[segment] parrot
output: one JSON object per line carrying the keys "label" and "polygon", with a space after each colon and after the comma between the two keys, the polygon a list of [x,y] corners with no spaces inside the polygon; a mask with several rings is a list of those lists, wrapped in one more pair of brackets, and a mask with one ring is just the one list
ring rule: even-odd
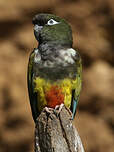
{"label": "parrot", "polygon": [[81,88],[82,84],[82,62],[81,57],[78,51],[72,48],[73,42],[71,26],[68,24],[66,20],[60,17],[53,14],[41,13],[34,16],[32,21],[34,30],[34,35],[38,43],[38,47],[33,49],[33,50],[30,54],[29,58],[28,67],[27,77],[28,91],[31,109],[34,122],[36,122],[37,119],[41,113],[44,108],[47,112],[51,113],[52,110],[55,110],[59,108],[59,113],[64,105],[71,113],[72,114],[71,119],[73,120],[76,113],[76,110],[80,95]]}

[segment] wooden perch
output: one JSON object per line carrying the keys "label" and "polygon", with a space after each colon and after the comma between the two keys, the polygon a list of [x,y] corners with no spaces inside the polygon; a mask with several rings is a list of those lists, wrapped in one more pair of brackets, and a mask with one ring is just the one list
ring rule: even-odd
{"label": "wooden perch", "polygon": [[54,112],[50,114],[49,115],[46,111],[42,111],[42,112],[38,118],[36,123],[35,134],[35,152],[84,152],[83,146],[77,131],[73,125],[72,122],[72,120],[70,120],[71,116],[67,109],[64,107],[63,107],[58,117]]}

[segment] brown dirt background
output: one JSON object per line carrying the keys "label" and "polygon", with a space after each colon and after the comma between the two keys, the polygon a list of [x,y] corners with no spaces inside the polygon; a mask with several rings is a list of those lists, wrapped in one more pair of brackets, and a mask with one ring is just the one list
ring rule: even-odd
{"label": "brown dirt background", "polygon": [[83,87],[76,117],[74,122],[78,130],[84,145],[86,152],[114,152],[114,81],[114,12],[114,0],[85,0],[87,1],[79,0],[30,0],[0,0],[0,72],[0,142],[0,152],[34,152],[34,125],[31,114],[27,91],[26,75],[27,71],[28,58],[30,53],[37,44],[33,34],[33,26],[31,22],[33,16],[38,13],[44,12],[49,13],[53,13],[66,19],[72,25],[74,44],[74,48],[78,49],[82,57],[83,63]]}

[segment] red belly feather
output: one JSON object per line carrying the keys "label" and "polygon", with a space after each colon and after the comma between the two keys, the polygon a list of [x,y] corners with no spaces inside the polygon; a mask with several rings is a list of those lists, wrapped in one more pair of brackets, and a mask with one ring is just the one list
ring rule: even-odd
{"label": "red belly feather", "polygon": [[64,103],[64,95],[62,91],[62,89],[57,86],[52,86],[49,91],[45,93],[46,100],[47,102],[47,106],[51,108],[55,108],[56,105],[60,105],[60,104]]}

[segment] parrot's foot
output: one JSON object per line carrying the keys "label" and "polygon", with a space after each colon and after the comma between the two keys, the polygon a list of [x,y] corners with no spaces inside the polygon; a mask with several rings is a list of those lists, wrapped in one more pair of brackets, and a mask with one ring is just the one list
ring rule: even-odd
{"label": "parrot's foot", "polygon": [[60,104],[62,105],[57,105],[55,108],[56,111],[57,109],[59,114],[60,113],[64,105],[65,104]]}
{"label": "parrot's foot", "polygon": [[56,115],[57,116],[58,116],[62,109],[64,105],[65,104],[60,104],[62,105],[57,105],[54,110],[54,112]]}
{"label": "parrot's foot", "polygon": [[54,108],[53,110],[53,108],[45,107],[43,111],[45,111],[50,114],[53,113]]}

